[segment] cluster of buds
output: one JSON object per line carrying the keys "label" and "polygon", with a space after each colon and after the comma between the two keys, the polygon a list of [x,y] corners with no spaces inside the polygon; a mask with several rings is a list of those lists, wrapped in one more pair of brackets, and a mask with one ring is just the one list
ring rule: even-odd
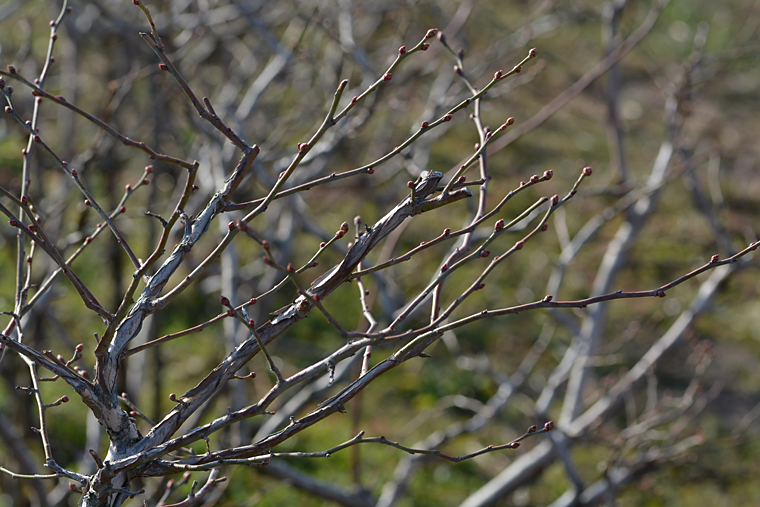
{"label": "cluster of buds", "polygon": [[349,229],[347,222],[343,222],[340,227],[338,231],[335,234],[335,238],[338,239],[342,238],[348,231]]}

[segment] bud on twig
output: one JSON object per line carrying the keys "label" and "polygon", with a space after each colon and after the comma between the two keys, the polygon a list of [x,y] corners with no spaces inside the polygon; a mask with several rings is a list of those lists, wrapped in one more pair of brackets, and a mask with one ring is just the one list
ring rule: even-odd
{"label": "bud on twig", "polygon": [[404,55],[406,52],[406,47],[407,46],[403,45],[399,48],[398,53],[399,51],[399,55]]}
{"label": "bud on twig", "polygon": [[438,30],[437,28],[432,28],[428,30],[425,36],[427,39],[434,37],[437,34]]}
{"label": "bud on twig", "polygon": [[504,229],[505,223],[503,219],[499,219],[495,224],[494,229],[495,232],[498,232]]}
{"label": "bud on twig", "polygon": [[582,171],[582,174],[587,177],[592,175],[593,171],[592,167],[584,167]]}
{"label": "bud on twig", "polygon": [[446,122],[450,121],[452,119],[452,115],[451,114],[447,114],[443,117],[443,121]]}
{"label": "bud on twig", "polygon": [[386,81],[390,81],[392,78],[392,73],[388,72],[390,73],[386,73],[383,77],[383,80]]}
{"label": "bud on twig", "polygon": [[546,170],[543,175],[544,180],[550,180],[553,176],[553,170]]}
{"label": "bud on twig", "polygon": [[533,49],[530,49],[528,54],[530,58],[534,58],[538,55],[537,54],[536,48],[531,48]]}
{"label": "bud on twig", "polygon": [[555,194],[551,199],[551,204],[552,206],[556,206],[558,204],[559,198],[557,194]]}

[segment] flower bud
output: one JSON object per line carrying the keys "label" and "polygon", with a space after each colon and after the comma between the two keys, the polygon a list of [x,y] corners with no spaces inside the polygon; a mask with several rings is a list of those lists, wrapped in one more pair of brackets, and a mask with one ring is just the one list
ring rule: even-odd
{"label": "flower bud", "polygon": [[399,55],[404,55],[406,52],[406,47],[407,46],[403,45],[399,48],[398,53],[399,51]]}
{"label": "flower bud", "polygon": [[520,250],[523,248],[524,244],[524,240],[520,240],[515,244],[515,248],[516,250]]}
{"label": "flower bud", "polygon": [[161,63],[157,66],[159,66],[159,69],[163,71],[167,71],[168,69],[167,65],[163,63]]}
{"label": "flower bud", "polygon": [[535,433],[537,430],[538,429],[536,425],[533,425],[528,428],[527,433]]}
{"label": "flower bud", "polygon": [[126,212],[126,208],[123,204],[119,209],[119,213],[123,213],[122,214]]}
{"label": "flower bud", "polygon": [[421,50],[423,51],[427,51],[428,47],[429,49],[429,44],[427,43],[422,43],[420,47]]}
{"label": "flower bud", "polygon": [[229,299],[225,296],[221,295],[223,296],[220,296],[220,303],[224,306],[229,306],[230,304],[230,303]]}
{"label": "flower bud", "polygon": [[530,179],[530,182],[534,184],[539,182],[539,177],[536,175],[532,175]]}
{"label": "flower bud", "polygon": [[717,263],[719,259],[719,254],[716,254],[712,256],[710,260],[710,263]]}
{"label": "flower bud", "polygon": [[546,432],[550,431],[554,428],[554,424],[553,421],[549,421],[545,423],[544,427],[544,431]]}
{"label": "flower bud", "polygon": [[372,167],[368,167],[366,170],[366,173],[372,175],[370,174],[374,174],[374,169]]}
{"label": "flower bud", "polygon": [[495,224],[494,229],[495,232],[498,232],[504,229],[505,223],[503,219],[499,219]]}
{"label": "flower bud", "polygon": [[555,194],[551,199],[551,204],[552,206],[556,206],[558,204],[559,198],[557,194]]}
{"label": "flower bud", "polygon": [[501,70],[499,70],[494,73],[494,80],[498,80],[499,79],[503,76],[503,71]]}
{"label": "flower bud", "polygon": [[424,129],[428,128],[429,124],[427,121],[423,121],[421,124],[421,129]]}
{"label": "flower bud", "polygon": [[546,170],[543,175],[544,180],[550,180],[553,176],[553,170]]}
{"label": "flower bud", "polygon": [[451,114],[447,114],[443,117],[443,121],[446,122],[450,121],[452,119],[452,115]]}
{"label": "flower bud", "polygon": [[491,253],[489,250],[484,250],[480,253],[480,257],[485,258],[489,257]]}
{"label": "flower bud", "polygon": [[515,73],[520,73],[522,69],[521,68],[520,66],[519,66],[514,69]]}
{"label": "flower bud", "polygon": [[390,81],[392,78],[392,73],[388,72],[390,73],[386,73],[383,77],[383,80],[386,81]]}
{"label": "flower bud", "polygon": [[228,224],[228,229],[229,231],[233,231],[235,228],[235,223],[234,221],[230,221]]}
{"label": "flower bud", "polygon": [[582,171],[582,174],[587,177],[592,175],[593,170],[592,167],[584,167]]}
{"label": "flower bud", "polygon": [[347,222],[343,222],[340,227],[340,230],[344,232],[344,233],[348,232],[349,228]]}
{"label": "flower bud", "polygon": [[426,40],[427,39],[434,37],[437,34],[438,30],[437,28],[432,28],[428,30],[425,36]]}
{"label": "flower bud", "polygon": [[536,48],[531,48],[533,49],[530,49],[528,54],[530,58],[534,58],[538,55],[537,54]]}

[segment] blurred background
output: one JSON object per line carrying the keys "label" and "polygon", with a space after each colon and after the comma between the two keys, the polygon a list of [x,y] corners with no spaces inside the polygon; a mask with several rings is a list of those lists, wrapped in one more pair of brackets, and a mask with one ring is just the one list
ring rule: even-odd
{"label": "blurred background", "polygon": [[[564,302],[609,292],[653,290],[707,263],[715,253],[725,260],[758,239],[760,67],[758,63],[760,4],[751,0],[593,1],[249,1],[208,0],[147,3],[170,58],[199,97],[209,97],[217,113],[243,138],[262,150],[234,200],[244,202],[263,197],[303,143],[318,129],[340,80],[350,80],[341,107],[383,75],[402,45],[412,48],[432,26],[442,31],[450,51],[436,38],[427,51],[410,55],[383,86],[333,128],[308,156],[286,187],[367,165],[403,142],[425,120],[431,122],[471,95],[461,74],[481,89],[498,69],[511,70],[534,46],[539,56],[489,91],[481,104],[481,123],[494,129],[513,116],[517,122],[487,148],[488,210],[532,175],[553,169],[554,178],[519,194],[497,215],[508,222],[541,196],[566,195],[586,165],[595,171],[570,201],[550,218],[548,233],[538,235],[491,273],[486,288],[465,301],[452,318],[538,301],[548,294]],[[625,299],[583,309],[537,310],[479,321],[446,334],[427,351],[434,357],[407,362],[372,384],[340,413],[287,441],[277,451],[321,451],[363,432],[412,446],[432,445],[452,457],[512,441],[532,425],[554,420],[559,431],[527,439],[519,449],[495,452],[456,464],[373,444],[344,450],[327,459],[275,461],[267,467],[224,467],[228,479],[202,501],[210,505],[644,505],[759,505],[760,311],[756,257],[749,253],[736,264],[691,278],[661,298]],[[202,119],[138,33],[150,27],[131,1],[74,2],[59,31],[45,88],[161,153],[200,163],[196,191],[185,209],[191,214],[200,210],[238,161],[237,149]],[[345,220],[375,223],[409,193],[406,184],[427,169],[451,175],[479,141],[470,106],[368,175],[358,175],[277,200],[250,227],[270,242],[277,261],[302,266]],[[47,144],[74,166],[105,209],[117,206],[127,184],[138,186],[147,163],[154,166],[148,182],[132,195],[118,223],[139,258],[150,256],[161,228],[145,211],[169,217],[183,188],[185,170],[129,148],[70,110],[43,100],[38,124]],[[247,334],[229,319],[129,358],[119,385],[150,419],[159,420],[173,405],[168,396],[194,387]],[[145,322],[141,342],[202,324],[222,312],[220,292],[238,304],[269,289],[280,278],[262,262],[257,243],[239,236],[221,260],[171,306]],[[70,255],[101,220],[50,156],[36,149],[30,165],[30,196],[60,250]],[[35,405],[17,386],[29,386],[28,369],[9,352],[0,365],[0,466],[22,473],[45,473]],[[85,309],[70,284],[61,280],[25,317],[25,343],[69,357],[76,343],[86,344],[82,367],[91,370],[100,318]],[[0,2],[0,60],[30,80],[41,73],[60,2]],[[453,246],[444,243],[364,280],[373,314],[383,328],[434,277]],[[74,400],[48,413],[56,462],[84,474],[95,467],[87,448],[107,449],[107,439],[70,389],[58,382],[43,385],[46,400],[67,394]],[[274,407],[284,418],[252,419],[217,436],[219,447],[241,445],[283,427],[289,415],[302,416],[358,375],[361,356],[338,368],[334,386],[311,385],[286,396]],[[131,279],[131,264],[111,235],[103,234],[73,263],[79,275],[106,308],[115,309]],[[478,189],[473,198],[411,219],[368,256],[368,266],[400,255],[448,228],[468,226],[477,210]],[[345,341],[321,315],[315,313],[275,341],[270,350],[285,374],[292,374],[336,350]],[[20,481],[0,473],[0,506],[77,504],[65,481]],[[257,380],[232,384],[194,422],[204,422],[256,401],[273,384],[262,356],[249,364]],[[8,116],[0,120],[0,186],[19,195],[27,132]],[[16,228],[0,226],[0,311],[14,310]],[[346,329],[367,331],[355,284],[345,284],[324,303]],[[182,501],[190,487],[156,477],[129,505]],[[181,276],[203,260],[241,211],[219,220],[219,229],[197,246]],[[483,263],[460,270],[447,281],[444,304],[454,300],[485,267]],[[288,287],[251,308],[257,323],[293,300],[296,291]],[[329,250],[304,277],[307,284],[343,258],[346,241]],[[31,118],[35,100],[23,84],[8,80],[19,115]],[[535,220],[498,239],[490,249],[500,255],[535,226]],[[38,251],[31,280],[41,284],[53,267]],[[428,323],[429,302],[406,323],[415,329]],[[494,218],[473,234],[475,245],[492,232]],[[376,348],[373,363],[393,354],[398,344]],[[474,166],[467,180],[480,178]]]}

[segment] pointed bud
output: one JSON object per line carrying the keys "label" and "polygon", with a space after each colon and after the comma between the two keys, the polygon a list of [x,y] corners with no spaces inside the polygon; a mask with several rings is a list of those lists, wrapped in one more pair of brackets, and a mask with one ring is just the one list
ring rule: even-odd
{"label": "pointed bud", "polygon": [[515,123],[515,118],[513,117],[509,117],[506,122],[507,127],[508,126],[510,126]]}
{"label": "pointed bud", "polygon": [[340,227],[340,230],[344,232],[344,233],[348,232],[349,228],[347,222],[343,222]]}
{"label": "pointed bud", "polygon": [[429,44],[427,43],[422,43],[420,47],[421,51],[427,51],[428,47],[429,49]]}
{"label": "pointed bud", "polygon": [[505,223],[503,219],[499,219],[495,224],[494,229],[495,232],[498,232],[504,229]]}
{"label": "pointed bud", "polygon": [[428,30],[425,36],[427,39],[435,37],[438,31],[438,29],[436,28],[432,28]]}
{"label": "pointed bud", "polygon": [[551,295],[546,295],[544,299],[543,298],[543,302],[551,302],[553,298],[553,296]]}
{"label": "pointed bud", "polygon": [[551,199],[551,204],[552,206],[556,206],[558,204],[559,200],[559,198],[557,194],[555,194]]}

